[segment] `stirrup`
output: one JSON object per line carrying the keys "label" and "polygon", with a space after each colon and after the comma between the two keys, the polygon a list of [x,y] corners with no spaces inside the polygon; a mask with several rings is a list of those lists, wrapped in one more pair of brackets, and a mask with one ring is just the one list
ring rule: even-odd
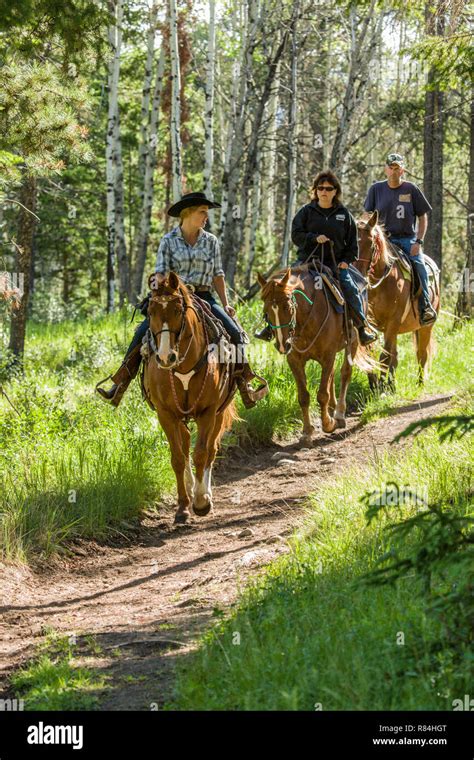
{"label": "stirrup", "polygon": [[[422,312],[419,317],[420,324],[423,326],[428,326],[432,324],[436,321],[438,316],[435,310],[431,306]],[[428,312],[431,314],[425,318],[425,314]]]}

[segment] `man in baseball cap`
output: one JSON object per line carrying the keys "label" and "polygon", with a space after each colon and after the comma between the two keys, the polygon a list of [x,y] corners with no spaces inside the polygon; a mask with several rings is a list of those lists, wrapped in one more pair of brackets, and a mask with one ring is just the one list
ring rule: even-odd
{"label": "man in baseball cap", "polygon": [[428,212],[431,211],[431,206],[418,186],[404,179],[405,159],[401,154],[394,152],[387,155],[384,168],[387,180],[376,182],[370,187],[364,205],[365,212],[378,211],[379,220],[384,226],[391,243],[398,246],[408,255],[420,279],[421,291],[419,302],[420,324],[425,325],[431,324],[436,320],[437,315],[430,302],[427,271],[422,252],[423,241],[428,225]]}

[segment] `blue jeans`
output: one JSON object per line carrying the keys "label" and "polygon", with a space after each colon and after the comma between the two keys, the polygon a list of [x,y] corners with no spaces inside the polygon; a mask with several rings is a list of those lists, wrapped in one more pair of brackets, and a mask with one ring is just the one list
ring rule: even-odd
{"label": "blue jeans", "polygon": [[[350,270],[338,268],[337,275],[332,268],[333,275],[337,278],[338,277],[344,297],[354,313],[356,314],[362,324],[366,324],[366,318],[363,307],[362,299],[356,284],[353,279]],[[302,265],[305,261],[297,260],[290,266],[294,267]]]}
{"label": "blue jeans", "polygon": [[348,304],[359,318],[363,324],[367,321],[364,313],[362,301],[358,288],[352,277],[350,270],[348,269],[339,268],[338,270],[339,280],[343,294]]}
{"label": "blue jeans", "polygon": [[[222,322],[226,331],[229,335],[232,344],[239,345],[242,343],[240,330],[233,320],[218,303],[211,293],[206,291],[195,292],[197,296],[209,304],[212,314]],[[146,333],[149,326],[149,321],[147,317],[143,322],[140,323],[136,329],[132,340],[126,352],[125,359],[132,352],[134,348],[141,344],[142,340]]]}
{"label": "blue jeans", "polygon": [[421,288],[421,293],[419,299],[419,305],[420,311],[423,311],[430,306],[429,285],[428,274],[424,260],[423,254],[421,252],[414,256],[410,255],[411,245],[415,242],[416,238],[402,237],[396,237],[390,236],[390,242],[398,246],[408,255],[419,277]]}

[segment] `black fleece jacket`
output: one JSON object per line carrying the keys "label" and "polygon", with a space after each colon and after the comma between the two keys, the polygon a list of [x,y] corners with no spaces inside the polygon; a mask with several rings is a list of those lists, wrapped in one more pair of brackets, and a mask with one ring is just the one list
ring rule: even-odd
{"label": "black fleece jacket", "polygon": [[[305,205],[298,211],[293,220],[291,237],[293,242],[299,249],[298,254],[300,261],[305,260],[317,245],[316,237],[323,234],[334,242],[334,252],[336,263],[345,262],[350,263],[358,259],[358,239],[356,223],[354,218],[345,206],[338,205],[328,209],[322,209],[316,201],[312,200],[309,204]],[[332,258],[327,242],[324,246],[324,263],[332,268]],[[320,258],[322,245],[315,254]]]}

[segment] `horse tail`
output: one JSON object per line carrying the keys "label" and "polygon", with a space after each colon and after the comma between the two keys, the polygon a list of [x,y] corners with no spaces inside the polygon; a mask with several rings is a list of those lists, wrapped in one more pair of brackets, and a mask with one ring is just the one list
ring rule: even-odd
{"label": "horse tail", "polygon": [[221,426],[216,443],[219,444],[222,437],[224,433],[231,429],[234,422],[240,419],[239,415],[238,415],[236,406],[234,401],[232,400],[229,404],[224,410],[222,414],[222,422]]}
{"label": "horse tail", "polygon": [[363,346],[359,343],[355,354],[352,361],[355,366],[362,371],[368,373],[382,370],[382,365],[371,353],[371,347]]}

